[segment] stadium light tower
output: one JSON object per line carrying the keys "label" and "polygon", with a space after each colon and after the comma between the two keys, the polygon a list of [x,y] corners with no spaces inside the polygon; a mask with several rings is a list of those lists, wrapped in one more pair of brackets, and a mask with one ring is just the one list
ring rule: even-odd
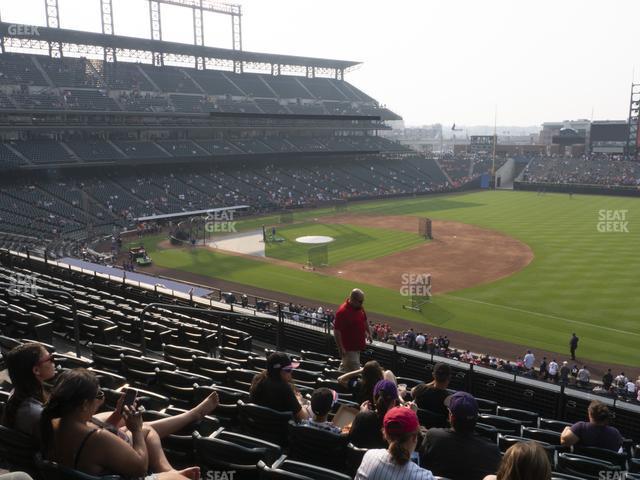
{"label": "stadium light tower", "polygon": [[[223,3],[211,0],[147,0],[149,3],[149,17],[151,29],[151,38],[154,40],[162,40],[162,31],[161,4],[190,8],[192,10],[194,38],[194,45],[204,46],[204,11],[231,16],[232,24],[232,45],[234,50],[242,51],[242,34],[241,21],[242,13],[240,5],[230,4]],[[154,64],[159,65],[163,65],[163,59],[162,54],[154,54]],[[196,67],[200,69],[204,68],[204,58],[196,58]],[[234,65],[234,71],[241,67]]]}
{"label": "stadium light tower", "polygon": [[629,117],[629,133],[627,141],[627,156],[636,160],[640,160],[640,137],[639,133],[640,129],[640,83],[632,83],[631,90]]}

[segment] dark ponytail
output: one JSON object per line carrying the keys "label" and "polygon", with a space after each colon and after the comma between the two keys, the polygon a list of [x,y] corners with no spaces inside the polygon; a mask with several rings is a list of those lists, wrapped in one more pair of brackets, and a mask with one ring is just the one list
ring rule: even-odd
{"label": "dark ponytail", "polygon": [[63,418],[74,412],[83,405],[85,401],[94,400],[99,389],[99,383],[95,375],[86,369],[79,368],[77,369],[65,371],[60,377],[43,409],[40,420],[40,425],[41,443],[43,456],[47,457],[47,454],[52,445],[53,433],[52,420],[59,418]]}
{"label": "dark ponytail", "polygon": [[4,426],[14,429],[17,417],[17,412],[23,402],[29,398],[33,398],[42,403],[46,402],[46,394],[41,383],[34,375],[33,369],[38,363],[44,348],[41,344],[31,342],[20,345],[11,350],[6,357],[6,362],[9,375],[14,390],[6,405],[2,421]]}
{"label": "dark ponytail", "polygon": [[414,435],[417,433],[406,433],[395,439],[389,439],[389,446],[388,450],[391,456],[394,463],[401,466],[407,464],[411,457],[411,452],[403,445]]}

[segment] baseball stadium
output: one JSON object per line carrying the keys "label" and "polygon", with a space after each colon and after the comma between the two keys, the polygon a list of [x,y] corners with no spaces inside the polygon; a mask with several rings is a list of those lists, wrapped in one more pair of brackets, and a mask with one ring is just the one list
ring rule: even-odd
{"label": "baseball stadium", "polygon": [[[553,479],[640,478],[640,259],[636,250],[640,242],[640,85],[632,84],[628,118],[623,122],[591,121],[588,132],[559,125],[545,144],[506,145],[496,133],[438,152],[419,151],[389,135],[403,118],[366,93],[367,84],[355,85],[346,80],[359,62],[242,50],[242,7],[205,0],[148,0],[151,40],[116,35],[110,0],[101,0],[102,33],[60,28],[57,0],[46,0],[48,25],[36,27],[0,21],[0,283],[0,347],[2,358],[1,408],[12,399],[11,354],[21,346],[36,342],[44,346],[57,366],[56,379],[78,369],[89,369],[99,381],[105,409],[114,408],[122,392],[136,390],[151,420],[180,414],[217,392],[221,404],[195,428],[161,439],[166,457],[186,479],[193,464],[203,472],[236,472],[231,478],[357,479],[365,449],[344,440],[310,434],[284,414],[256,404],[251,387],[276,350],[300,361],[291,382],[309,401],[321,387],[336,390],[345,409],[360,407],[345,384],[333,323],[354,288],[364,291],[364,310],[373,338],[360,353],[361,364],[376,360],[405,389],[433,381],[437,364],[451,368],[450,393],[465,392],[476,397],[480,411],[476,432],[503,452],[519,441],[537,441],[549,453]],[[23,434],[3,425],[0,434],[0,465],[8,471],[25,471],[33,478],[103,478],[33,455],[33,446]],[[586,417],[593,399],[605,404],[624,440],[619,451],[565,445],[563,429]],[[171,3],[193,14],[194,44],[163,41],[160,8]],[[202,33],[205,12],[231,21],[233,49],[206,47]],[[429,411],[416,409],[423,428],[440,426]],[[434,469],[434,478],[450,478]],[[602,477],[602,471],[626,475]]]}

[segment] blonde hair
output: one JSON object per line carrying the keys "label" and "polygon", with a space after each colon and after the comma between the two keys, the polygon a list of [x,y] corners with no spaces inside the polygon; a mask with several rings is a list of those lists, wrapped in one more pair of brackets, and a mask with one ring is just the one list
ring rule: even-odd
{"label": "blonde hair", "polygon": [[513,445],[506,451],[502,460],[496,476],[496,480],[551,480],[551,465],[547,454],[543,447],[537,442],[529,441],[531,442],[519,442]]}

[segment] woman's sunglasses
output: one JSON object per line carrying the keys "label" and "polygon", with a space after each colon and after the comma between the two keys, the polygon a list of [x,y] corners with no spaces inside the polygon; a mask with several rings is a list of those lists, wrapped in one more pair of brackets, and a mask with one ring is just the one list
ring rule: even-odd
{"label": "woman's sunglasses", "polygon": [[50,354],[45,357],[45,358],[38,361],[36,365],[40,366],[41,365],[50,361],[53,362],[54,358],[53,354]]}

